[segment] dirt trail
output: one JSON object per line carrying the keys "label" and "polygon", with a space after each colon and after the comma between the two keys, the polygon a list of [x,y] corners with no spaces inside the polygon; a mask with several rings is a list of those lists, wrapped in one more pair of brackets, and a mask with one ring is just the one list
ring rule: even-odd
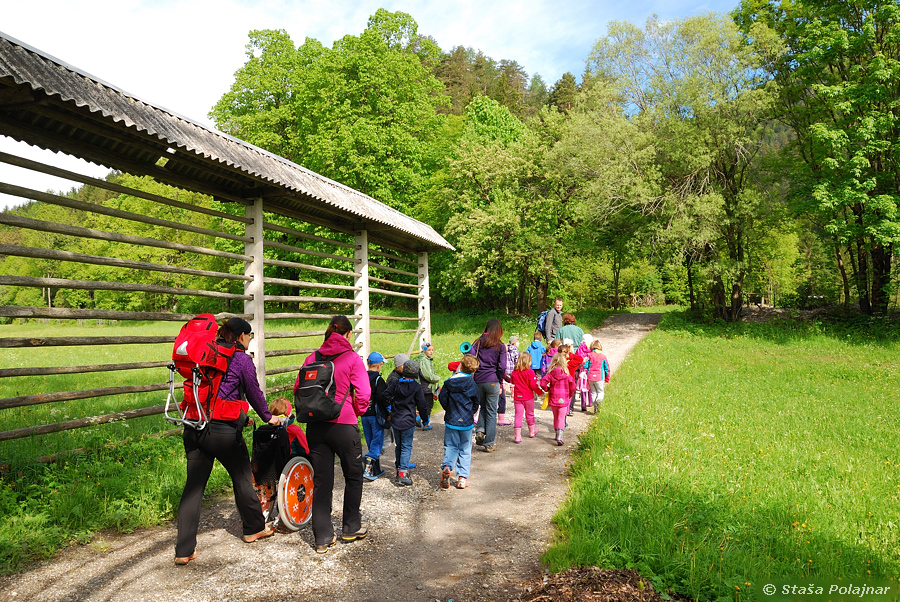
{"label": "dirt trail", "polygon": [[[552,538],[551,517],[567,492],[566,464],[577,434],[587,427],[591,414],[576,412],[567,427],[565,447],[553,446],[552,414],[538,410],[536,416],[540,431],[537,437],[514,445],[512,427],[499,427],[495,454],[474,450],[469,489],[438,489],[443,437],[442,412],[433,417],[434,431],[415,433],[413,487],[399,487],[387,477],[365,485],[362,512],[371,534],[363,541],[337,546],[324,555],[315,555],[310,528],[245,545],[240,539],[240,526],[231,497],[203,508],[197,559],[184,568],[173,566],[174,523],[126,535],[103,536],[88,545],[69,548],[52,559],[22,573],[0,579],[0,589],[9,600],[217,600],[303,599],[308,600],[505,600],[516,593],[516,586],[540,571],[539,557]],[[614,375],[630,350],[659,322],[660,314],[623,314],[613,316],[592,333],[602,341]],[[339,529],[342,485],[339,478],[334,495],[335,523]],[[393,466],[394,447],[388,447],[382,460],[386,468]]]}

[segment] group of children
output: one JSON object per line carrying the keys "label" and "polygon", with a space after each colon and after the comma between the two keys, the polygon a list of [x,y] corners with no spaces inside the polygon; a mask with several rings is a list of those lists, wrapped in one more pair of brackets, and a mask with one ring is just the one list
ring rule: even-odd
{"label": "group of children", "polygon": [[[384,379],[381,375],[385,357],[377,351],[368,356],[368,371],[372,392],[370,407],[361,420],[368,449],[365,459],[364,478],[371,481],[384,474],[380,461],[386,431],[391,433],[395,444],[395,462],[397,483],[407,486],[413,485],[410,473],[413,438],[416,427],[431,430],[430,413],[435,397],[445,411],[444,450],[441,469],[440,488],[450,488],[452,472],[456,472],[456,488],[464,489],[468,486],[475,419],[479,406],[478,389],[472,377],[479,366],[479,360],[471,354],[447,365],[452,374],[441,387],[433,365],[434,346],[425,342],[418,362],[401,353],[394,356],[395,369]],[[599,341],[586,334],[576,350],[571,340],[554,340],[546,348],[541,333],[537,332],[525,353],[518,353],[518,337],[512,337],[507,348],[507,375],[515,408],[513,425],[515,443],[521,443],[523,426],[527,426],[529,437],[534,438],[539,431],[534,418],[536,401],[544,397],[542,408],[548,407],[554,415],[555,443],[562,447],[567,415],[571,416],[577,394],[581,396],[582,411],[603,401],[605,383],[610,379],[609,364]],[[499,408],[498,424],[503,426],[505,409]]]}

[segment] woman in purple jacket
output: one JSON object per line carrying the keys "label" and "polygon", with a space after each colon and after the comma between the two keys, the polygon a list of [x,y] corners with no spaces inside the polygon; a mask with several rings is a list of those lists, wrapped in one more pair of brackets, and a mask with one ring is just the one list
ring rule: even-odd
{"label": "woman in purple jacket", "polygon": [[475,356],[480,362],[479,367],[473,375],[479,393],[479,415],[475,430],[475,445],[483,445],[486,452],[496,451],[495,441],[497,424],[497,414],[501,383],[506,379],[506,369],[507,357],[506,348],[502,341],[503,330],[499,319],[493,318],[488,321],[483,334],[472,346],[469,354]]}
{"label": "woman in purple jacket", "polygon": [[[247,415],[241,411],[240,417],[233,421],[211,419],[206,427],[201,431],[185,426],[183,440],[187,461],[187,477],[178,512],[175,565],[186,565],[196,557],[196,543],[202,497],[215,460],[219,460],[232,479],[235,500],[243,526],[243,541],[250,543],[275,533],[275,526],[266,526],[258,497],[252,484],[250,457],[241,431],[247,422]],[[241,318],[232,318],[219,328],[217,335],[221,344],[235,346],[234,354],[219,389],[218,399],[238,401],[244,397],[262,419],[274,425],[281,424],[281,418],[272,416],[258,382],[252,358],[244,352],[251,339],[251,325]]]}

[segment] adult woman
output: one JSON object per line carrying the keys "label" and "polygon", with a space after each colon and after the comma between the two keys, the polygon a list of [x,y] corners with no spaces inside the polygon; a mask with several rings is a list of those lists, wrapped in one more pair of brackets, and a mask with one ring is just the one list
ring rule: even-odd
{"label": "adult woman", "polygon": [[582,329],[576,325],[576,317],[571,313],[567,313],[563,315],[563,326],[557,331],[556,338],[565,341],[565,339],[571,339],[572,350],[576,351],[583,341],[584,333]]}
{"label": "adult woman", "polygon": [[503,330],[499,319],[493,318],[488,321],[482,336],[474,342],[469,353],[479,360],[479,366],[473,376],[479,395],[479,415],[475,430],[475,445],[483,445],[486,452],[496,451],[495,441],[497,424],[497,414],[501,383],[506,379],[506,367],[507,357],[506,348],[502,341]]}
{"label": "adult woman", "polygon": [[[309,457],[314,470],[314,490],[312,512],[312,525],[317,553],[324,553],[338,541],[331,518],[334,482],[334,456],[339,457],[345,481],[343,512],[342,540],[347,543],[367,536],[367,527],[361,523],[360,507],[363,484],[363,468],[360,435],[357,417],[363,415],[368,407],[371,393],[368,375],[362,360],[353,350],[349,340],[353,328],[347,317],[340,315],[332,318],[325,332],[325,339],[319,350],[306,358],[304,366],[314,361],[317,355],[331,358],[334,368],[335,397],[338,403],[343,403],[339,417],[329,422],[312,422],[308,424],[306,434],[310,450]],[[294,388],[295,393],[300,383],[299,376]]]}
{"label": "adult woman", "polygon": [[[243,411],[238,419],[229,421],[211,418],[208,425],[201,431],[185,426],[183,440],[187,462],[187,477],[178,512],[175,565],[185,565],[196,557],[196,543],[202,497],[215,460],[219,460],[231,477],[236,505],[243,524],[243,540],[248,543],[275,534],[275,526],[266,526],[259,501],[252,484],[250,457],[241,431],[248,421]],[[237,401],[245,397],[261,418],[274,425],[281,424],[281,419],[271,415],[256,377],[256,371],[252,359],[245,351],[251,339],[251,325],[241,318],[232,318],[218,328],[217,336],[221,344],[234,345],[235,351],[210,412],[216,416],[215,405],[225,400]]]}

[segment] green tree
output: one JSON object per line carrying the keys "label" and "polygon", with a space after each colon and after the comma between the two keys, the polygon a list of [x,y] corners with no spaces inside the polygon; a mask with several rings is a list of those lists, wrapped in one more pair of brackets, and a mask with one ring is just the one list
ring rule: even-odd
{"label": "green tree", "polygon": [[734,14],[749,42],[768,58],[766,66],[778,86],[777,116],[791,127],[797,136],[792,149],[800,159],[793,178],[795,196],[801,200],[801,207],[825,222],[825,230],[833,239],[841,262],[841,246],[847,249],[862,312],[886,312],[890,293],[891,267],[894,245],[900,238],[900,147],[897,142],[900,129],[900,7],[896,2],[872,0],[776,0],[772,1],[744,0]]}
{"label": "green tree", "polygon": [[548,97],[548,101],[550,105],[555,107],[562,112],[567,112],[571,110],[575,103],[575,97],[578,91],[578,88],[575,77],[572,73],[566,71],[556,83],[550,92]]}

